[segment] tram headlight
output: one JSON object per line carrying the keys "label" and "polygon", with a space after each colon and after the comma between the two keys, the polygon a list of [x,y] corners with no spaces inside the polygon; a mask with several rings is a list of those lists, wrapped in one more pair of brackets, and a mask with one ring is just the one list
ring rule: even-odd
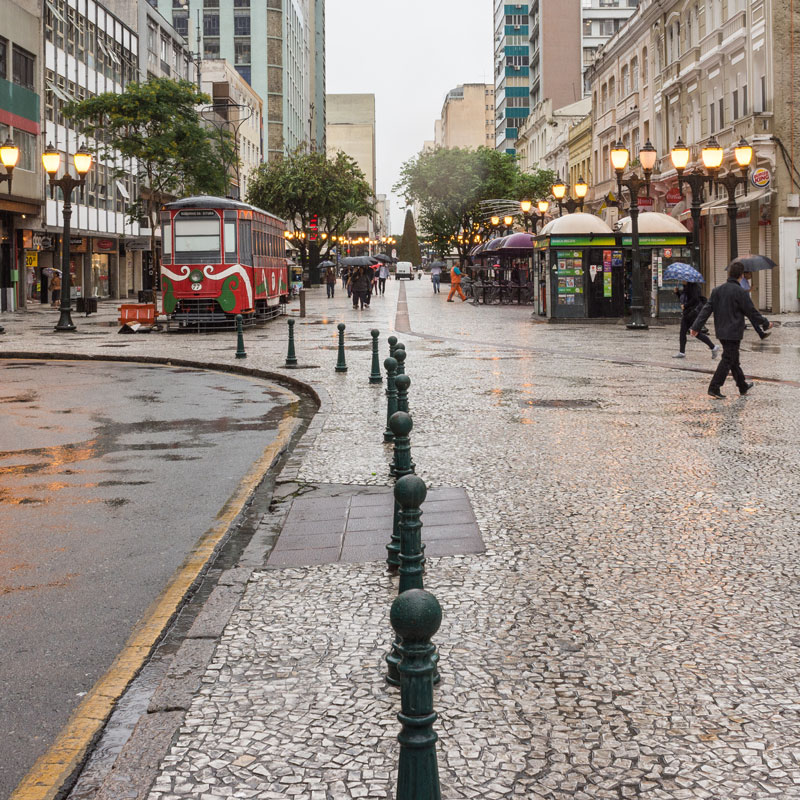
{"label": "tram headlight", "polygon": [[204,275],[202,271],[198,269],[192,269],[189,275],[189,278],[192,283],[200,283],[204,280]]}

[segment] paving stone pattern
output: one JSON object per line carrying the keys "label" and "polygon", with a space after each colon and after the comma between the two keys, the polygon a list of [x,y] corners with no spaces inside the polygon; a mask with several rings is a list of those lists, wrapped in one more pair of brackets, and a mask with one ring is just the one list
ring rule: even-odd
{"label": "paving stone pattern", "polygon": [[[706,396],[708,352],[690,341],[687,360],[675,369],[676,327],[631,334],[621,326],[552,326],[535,324],[528,309],[446,305],[424,280],[408,284],[407,372],[411,376],[412,450],[418,473],[431,485],[465,488],[487,549],[483,553],[429,558],[425,584],[443,605],[444,619],[437,637],[442,681],[435,693],[443,798],[641,799],[656,800],[800,798],[800,632],[798,628],[798,481],[800,328],[779,328],[766,346],[744,340],[744,371],[775,381],[758,381],[748,397],[716,402]],[[149,795],[151,800],[176,800],[181,797],[328,800],[394,797],[398,696],[384,685],[382,659],[391,638],[387,614],[397,586],[378,562],[255,569]],[[390,335],[397,285],[390,281],[386,298],[374,298],[370,311],[352,312],[342,296],[326,304],[323,292],[313,292],[308,308],[330,309],[296,325],[299,361],[321,367],[304,373],[324,396],[323,410],[281,479],[298,485],[347,484],[387,486],[382,387],[368,386],[369,352],[349,354],[347,376],[334,374],[336,322],[344,320],[353,343],[367,342],[371,326]],[[138,337],[127,352],[209,353],[209,361],[220,360],[221,336],[193,340]],[[277,369],[286,352],[279,322],[248,346],[249,366]],[[35,338],[16,333],[18,346]]]}

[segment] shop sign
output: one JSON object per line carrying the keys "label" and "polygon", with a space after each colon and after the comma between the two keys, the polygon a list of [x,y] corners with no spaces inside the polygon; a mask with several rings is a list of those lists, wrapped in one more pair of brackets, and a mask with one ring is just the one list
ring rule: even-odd
{"label": "shop sign", "polygon": [[[639,235],[639,246],[646,246],[682,245],[686,245],[686,236],[669,236],[647,235]],[[632,246],[632,238],[629,234],[623,237],[623,245],[628,246]]]}
{"label": "shop sign", "polygon": [[38,252],[34,251],[25,251],[25,264],[26,268],[34,268],[38,267]]}
{"label": "shop sign", "polygon": [[676,205],[682,201],[683,197],[681,190],[677,186],[673,186],[675,187],[670,188],[665,197],[666,204]]}
{"label": "shop sign", "polygon": [[138,237],[134,238],[125,239],[124,243],[126,251],[151,251],[151,242],[150,237]]}
{"label": "shop sign", "polygon": [[653,198],[649,197],[638,197],[638,205],[640,209],[645,209],[654,207],[654,202]]}
{"label": "shop sign", "polygon": [[551,245],[555,247],[558,246],[580,245],[589,246],[612,246],[616,243],[614,237],[569,236],[553,235],[551,238]]}
{"label": "shop sign", "polygon": [[751,175],[751,183],[758,188],[765,188],[769,186],[771,181],[771,173],[766,168],[757,168]]}
{"label": "shop sign", "polygon": [[94,245],[94,252],[107,252],[111,251],[116,250],[116,244],[115,240],[111,239],[96,239],[93,241]]}
{"label": "shop sign", "polygon": [[43,233],[35,233],[30,230],[22,230],[22,245],[24,250],[50,250],[53,246],[53,240],[51,236]]}
{"label": "shop sign", "polygon": [[87,252],[87,241],[86,237],[72,236],[70,238],[70,248],[71,252],[78,252],[83,253]]}

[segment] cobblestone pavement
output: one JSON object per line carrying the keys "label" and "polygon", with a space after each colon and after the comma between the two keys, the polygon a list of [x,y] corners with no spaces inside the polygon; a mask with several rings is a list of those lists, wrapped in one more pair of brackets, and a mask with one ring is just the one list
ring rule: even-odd
{"label": "cobblestone pavement", "polygon": [[[469,493],[487,550],[483,554],[429,558],[425,585],[442,603],[445,618],[437,637],[442,681],[435,694],[443,798],[652,799],[800,798],[800,633],[797,616],[798,554],[798,445],[800,441],[800,322],[787,315],[765,345],[746,339],[742,358],[746,373],[762,379],[745,399],[728,382],[729,399],[718,403],[705,395],[711,361],[706,349],[690,341],[686,361],[672,361],[678,331],[673,325],[633,334],[620,326],[537,325],[528,309],[446,304],[425,281],[406,285],[411,333],[404,333],[413,417],[412,450],[418,473],[432,486],[461,486]],[[394,797],[398,696],[384,685],[382,657],[391,639],[387,613],[397,586],[378,562],[255,570],[151,790],[149,800],[175,800],[180,797],[327,800]],[[292,375],[312,383],[323,398],[322,410],[280,478],[288,482],[387,485],[383,388],[369,385],[369,328],[380,328],[382,349],[394,323],[398,284],[390,282],[385,298],[373,298],[372,309],[354,313],[340,294],[331,302],[315,289],[308,308],[326,310],[296,324],[297,353],[302,367]],[[47,326],[8,319],[0,351],[79,348],[89,352],[158,354],[233,363],[235,336],[223,336],[54,337]],[[247,336],[248,366],[279,371],[285,355],[285,325],[280,321]],[[348,323],[348,374],[335,374],[338,321]]]}

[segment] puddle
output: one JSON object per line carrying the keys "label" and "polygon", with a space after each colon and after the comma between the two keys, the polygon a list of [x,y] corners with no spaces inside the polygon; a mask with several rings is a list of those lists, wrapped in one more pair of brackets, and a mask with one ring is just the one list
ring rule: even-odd
{"label": "puddle", "polygon": [[519,401],[522,407],[555,408],[569,409],[576,410],[590,408],[603,408],[602,404],[596,400],[570,399],[552,399],[542,400],[531,399]]}

